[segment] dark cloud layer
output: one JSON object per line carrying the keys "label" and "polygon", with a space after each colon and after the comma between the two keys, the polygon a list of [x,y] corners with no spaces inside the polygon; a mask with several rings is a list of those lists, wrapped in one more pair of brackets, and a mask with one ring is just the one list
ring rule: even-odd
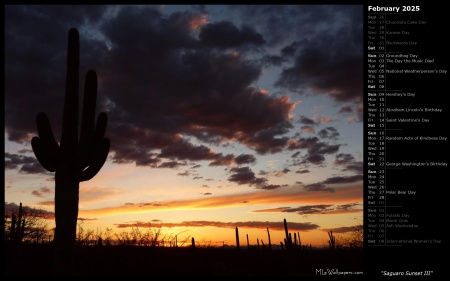
{"label": "dark cloud layer", "polygon": [[335,159],[334,163],[336,166],[343,167],[342,171],[352,171],[357,173],[358,174],[362,174],[363,172],[363,162],[361,161],[356,161],[353,155],[346,153],[340,153],[335,155]]}
{"label": "dark cloud layer", "polygon": [[231,174],[228,180],[232,182],[235,182],[240,185],[243,184],[254,185],[259,186],[264,184],[267,180],[268,179],[262,178],[258,178],[256,177],[254,172],[248,167],[236,167],[230,169]]}
{"label": "dark cloud layer", "polygon": [[[7,6],[5,46],[6,93],[5,128],[9,140],[19,142],[29,142],[31,137],[36,134],[34,120],[38,111],[45,111],[49,116],[56,138],[60,138],[62,102],[63,97],[67,32],[71,26],[79,27],[81,50],[80,78],[88,68],[96,69],[99,79],[99,110],[107,110],[109,119],[107,132],[112,144],[111,149],[113,161],[117,163],[134,162],[138,165],[155,166],[158,162],[152,153],[161,148],[158,158],[171,158],[197,160],[210,160],[214,158],[205,145],[195,146],[183,137],[192,136],[207,142],[215,143],[225,140],[237,140],[261,153],[279,152],[287,142],[287,137],[279,137],[290,129],[289,113],[295,105],[285,96],[273,97],[251,86],[261,75],[261,66],[244,55],[227,48],[251,44],[264,45],[264,38],[250,26],[237,27],[231,22],[210,23],[202,26],[204,14],[188,11],[163,14],[153,7],[125,6],[121,8],[104,6],[96,6],[91,9],[86,6],[73,7],[67,6]],[[98,30],[84,29],[86,23],[98,25]],[[115,17],[104,17],[106,11],[110,12]],[[220,51],[210,46],[221,46]],[[230,39],[222,42],[218,38]]]}
{"label": "dark cloud layer", "polygon": [[19,172],[31,174],[47,174],[47,171],[40,164],[35,157],[26,156],[22,155],[5,152],[5,169],[15,169],[19,171]]}
{"label": "dark cloud layer", "polygon": [[[319,137],[313,137],[305,138],[301,137],[298,139],[292,139],[289,143],[289,150],[303,149],[307,149],[307,154],[303,158],[303,163],[321,164],[326,160],[324,155],[329,154],[333,154],[337,152],[341,146],[341,144],[330,144],[325,142],[319,141]],[[330,131],[332,132],[331,138],[335,138],[339,135],[336,130],[331,127],[327,127],[334,129]],[[325,129],[321,131],[322,137],[329,137],[328,134],[329,129],[327,130]],[[325,136],[323,132],[327,132]]]}
{"label": "dark cloud layer", "polygon": [[[67,31],[73,26],[80,30],[80,89],[84,89],[84,75],[88,69],[96,69],[99,78],[98,111],[108,112],[107,136],[111,141],[110,160],[115,163],[127,163],[158,168],[177,168],[186,165],[185,161],[208,161],[210,166],[247,165],[257,163],[253,154],[224,154],[211,150],[210,146],[234,140],[260,154],[276,153],[294,149],[306,149],[305,163],[322,164],[325,160],[324,155],[338,152],[340,145],[323,143],[317,139],[294,139],[289,135],[294,127],[289,116],[297,104],[286,95],[273,95],[254,86],[267,66],[268,57],[282,70],[276,85],[280,89],[291,88],[295,91],[307,88],[318,94],[328,94],[337,101],[348,102],[358,100],[361,95],[358,79],[361,50],[360,41],[362,20],[354,15],[362,13],[357,6],[229,6],[226,10],[240,16],[218,21],[207,22],[207,7],[167,13],[156,6],[60,5],[43,6],[35,5],[11,5],[5,7],[5,129],[8,140],[27,144],[37,132],[35,122],[37,113],[42,111],[48,114],[56,139],[60,139],[66,60]],[[280,187],[275,185],[264,185],[264,178],[255,178],[252,171],[234,170],[231,181],[267,188]],[[20,159],[23,163],[18,166],[11,154],[6,165],[31,173],[43,172],[35,162],[25,158]],[[322,138],[334,139],[339,135],[333,127],[327,127],[317,134]],[[300,120],[304,125],[313,126],[315,122],[305,117]],[[268,49],[276,46],[281,50],[268,54]],[[334,27],[330,29],[320,29],[326,26]]]}
{"label": "dark cloud layer", "polygon": [[238,47],[242,45],[249,44],[260,45],[265,43],[263,36],[255,31],[252,27],[248,26],[244,26],[239,30],[232,22],[226,21],[222,21],[217,23],[208,24],[202,28],[200,32],[199,37],[203,43],[222,48]]}
{"label": "dark cloud layer", "polygon": [[[306,5],[239,5],[230,7],[240,15],[244,23],[257,25],[260,32],[264,37],[268,45],[277,46],[282,46],[279,61],[294,61],[283,69],[281,76],[277,80],[276,85],[290,89],[299,93],[307,93],[311,90],[312,94],[323,95],[328,95],[334,100],[340,102],[347,102],[357,100],[361,100],[363,88],[362,81],[363,54],[362,50],[363,14],[363,5],[328,5],[324,6]],[[292,42],[286,38],[296,38]]]}

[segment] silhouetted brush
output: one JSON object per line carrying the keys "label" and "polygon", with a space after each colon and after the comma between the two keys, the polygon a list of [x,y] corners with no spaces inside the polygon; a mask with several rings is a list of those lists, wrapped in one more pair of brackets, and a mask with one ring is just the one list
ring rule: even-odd
{"label": "silhouetted brush", "polygon": [[56,258],[65,258],[75,243],[78,212],[79,194],[79,183],[93,178],[99,171],[106,161],[110,147],[110,141],[105,136],[107,121],[107,116],[105,112],[100,113],[95,123],[95,116],[97,93],[97,73],[93,70],[89,70],[86,75],[82,117],[80,130],[78,125],[79,121],[78,96],[79,84],[79,35],[77,29],[71,28],[68,34],[67,67],[61,138],[60,143],[56,141],[46,114],[41,112],[37,115],[37,127],[39,137],[33,137],[31,143],[35,155],[42,166],[50,172],[55,172],[55,248],[62,256]]}

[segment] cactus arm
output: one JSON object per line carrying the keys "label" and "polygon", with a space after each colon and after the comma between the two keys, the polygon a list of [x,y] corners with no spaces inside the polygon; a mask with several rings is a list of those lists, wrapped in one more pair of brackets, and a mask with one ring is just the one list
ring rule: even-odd
{"label": "cactus arm", "polygon": [[94,152],[95,150],[92,160],[91,164],[85,169],[81,172],[79,179],[80,182],[89,180],[93,178],[99,171],[104,164],[107,158],[109,152],[110,146],[110,140],[106,138],[103,138],[96,146]]}
{"label": "cactus arm", "polygon": [[38,160],[43,167],[47,170],[51,172],[55,172],[57,167],[59,150],[59,146],[54,137],[48,118],[46,114],[41,112],[37,115],[36,124],[37,122],[38,133],[39,137],[33,137],[31,142],[32,148],[35,153]]}
{"label": "cactus arm", "polygon": [[94,150],[93,144],[94,140],[94,127],[97,92],[97,76],[94,70],[89,70],[86,75],[85,82],[85,90],[83,102],[83,112],[81,124],[80,135],[80,144],[79,148],[80,156],[80,165],[79,169],[82,171],[88,166],[91,158],[92,158]]}
{"label": "cactus arm", "polygon": [[105,135],[107,123],[108,119],[107,120],[107,115],[105,112],[101,112],[98,117],[94,134],[94,141],[97,141],[102,139]]}
{"label": "cactus arm", "polygon": [[104,137],[106,129],[107,123],[107,116],[105,112],[101,112],[98,117],[94,133],[93,140],[95,143],[93,147],[93,151],[89,162],[85,167],[84,165],[80,174],[79,181],[85,181],[89,180],[96,175],[104,164],[107,158],[109,152],[110,146],[110,140]]}
{"label": "cactus arm", "polygon": [[61,151],[66,157],[77,151],[78,145],[78,92],[79,84],[78,86],[79,76],[79,35],[76,29],[72,28],[69,32],[68,39],[67,64],[65,95],[63,114],[62,132],[61,141]]}
{"label": "cactus arm", "polygon": [[107,123],[107,115],[105,112],[101,112],[98,117],[97,121],[94,135],[94,139],[97,140],[103,138],[105,135]]}
{"label": "cactus arm", "polygon": [[38,137],[33,137],[31,141],[32,148],[37,159],[40,164],[47,170],[51,172],[55,172],[56,170],[57,164],[54,160],[52,156],[48,153],[42,140]]}

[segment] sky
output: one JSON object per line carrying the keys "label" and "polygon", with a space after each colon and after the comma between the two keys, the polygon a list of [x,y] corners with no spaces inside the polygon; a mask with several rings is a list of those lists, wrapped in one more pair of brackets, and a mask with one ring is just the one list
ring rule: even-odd
{"label": "sky", "polygon": [[339,236],[352,232],[363,220],[363,59],[363,5],[88,5],[6,5],[5,14],[5,210],[22,205],[45,210],[50,227],[54,222],[54,174],[47,171],[39,164],[31,148],[31,137],[37,136],[36,117],[39,112],[47,113],[56,139],[60,140],[66,69],[67,35],[70,28],[78,28],[80,35],[80,111],[85,72],[94,68],[98,77],[97,114],[106,111],[108,120],[105,136],[112,142],[106,163],[93,179],[80,183],[79,220],[88,230],[112,228],[115,233],[130,232],[132,228],[159,229],[166,235],[177,235],[216,245],[235,245],[235,227],[239,229],[240,240],[244,242],[247,234],[252,245],[262,240],[267,244],[267,227],[274,245],[284,240],[284,218],[291,232],[299,233],[303,243],[319,247],[328,245],[328,230]]}

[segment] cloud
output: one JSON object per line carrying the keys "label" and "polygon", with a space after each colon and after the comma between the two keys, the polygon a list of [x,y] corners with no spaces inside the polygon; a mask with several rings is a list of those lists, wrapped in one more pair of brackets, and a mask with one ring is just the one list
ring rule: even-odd
{"label": "cloud", "polygon": [[214,161],[210,162],[209,166],[226,166],[231,164],[234,163],[235,159],[234,155],[230,154],[225,155],[219,154]]}
{"label": "cloud", "polygon": [[364,179],[362,174],[357,174],[359,175],[341,176],[336,176],[328,178],[320,182],[305,185],[301,184],[299,185],[301,186],[306,190],[312,192],[330,192],[332,193],[336,191],[335,188],[328,187],[328,185],[332,185],[349,184],[353,183],[360,182]]}
{"label": "cloud", "polygon": [[295,172],[299,174],[309,173],[310,171],[306,169],[304,170],[299,170]]}
{"label": "cloud", "polygon": [[286,133],[287,133],[289,129],[293,127],[289,122],[283,122],[269,129],[262,130],[252,135],[243,135],[239,137],[240,141],[260,154],[275,153],[282,151],[288,144],[291,138],[287,137],[277,137]]}
{"label": "cloud", "polygon": [[245,23],[257,26],[270,45],[274,46],[284,44],[291,38],[313,38],[318,35],[327,30],[334,31],[341,29],[346,26],[351,25],[355,26],[358,21],[362,21],[362,7],[349,5],[253,5],[232,5],[228,6],[232,12],[236,12],[238,17]]}
{"label": "cloud", "polygon": [[238,185],[247,184],[251,186],[254,185],[259,186],[264,184],[267,180],[268,179],[262,178],[256,178],[255,173],[248,167],[234,167],[230,169],[231,174],[228,180],[232,182],[236,182]]}
{"label": "cloud", "polygon": [[313,119],[306,117],[308,116],[301,115],[299,116],[299,120],[298,122],[305,125],[312,126],[317,125],[316,121]]}
{"label": "cloud", "polygon": [[[254,186],[258,189],[270,190],[277,189],[281,187],[288,186],[288,185],[267,184],[268,179],[264,178],[257,178],[252,170],[248,167],[232,167],[230,170],[231,174],[227,181],[235,182],[239,185],[243,185],[246,184],[250,186]],[[282,172],[287,174],[287,168]]]}
{"label": "cloud", "polygon": [[351,106],[347,105],[346,106],[342,106],[339,111],[339,113],[349,113],[353,112],[353,110]]}
{"label": "cloud", "polygon": [[254,155],[248,154],[240,154],[234,159],[235,163],[239,165],[246,164],[252,164],[256,162],[256,159]]}
{"label": "cloud", "polygon": [[89,221],[96,221],[99,219],[93,218],[86,218],[78,217],[77,220],[82,222]]}
{"label": "cloud", "polygon": [[363,179],[363,175],[362,174],[360,175],[342,176],[337,176],[328,178],[321,183],[328,184],[334,184],[351,183],[364,180]]}
{"label": "cloud", "polygon": [[314,133],[315,131],[313,127],[311,126],[301,126],[301,130],[306,133]]}
{"label": "cloud", "polygon": [[359,174],[362,174],[363,172],[364,165],[362,161],[356,161],[344,166],[346,167],[342,170],[345,171],[351,171],[355,172]]}
{"label": "cloud", "polygon": [[166,161],[168,162],[164,162],[157,166],[157,168],[165,168],[176,169],[180,167],[180,166],[184,166],[188,164],[176,161]]}
{"label": "cloud", "polygon": [[222,21],[220,22],[208,24],[202,27],[199,36],[200,40],[206,45],[210,45],[214,47],[225,48],[237,47],[248,44],[259,45],[266,43],[261,34],[257,33],[251,26],[243,26],[239,30],[232,22],[226,21]]}
{"label": "cloud", "polygon": [[40,174],[49,175],[50,173],[43,168],[40,164],[35,157],[26,156],[22,155],[5,152],[5,169],[12,169],[17,170],[22,173],[31,174]]}
{"label": "cloud", "polygon": [[341,29],[337,31],[324,31],[312,40],[304,40],[295,42],[290,45],[289,52],[285,51],[284,55],[290,55],[294,54],[294,65],[285,68],[276,83],[277,86],[295,91],[301,94],[308,93],[309,88],[314,95],[327,95],[337,102],[342,102],[361,101],[363,88],[362,81],[362,73],[361,69],[363,64],[361,40],[362,34],[362,23],[358,20],[354,29]]}
{"label": "cloud", "polygon": [[184,160],[210,160],[219,156],[209,148],[203,145],[196,146],[189,142],[185,140],[180,140],[175,143],[162,149],[160,154],[157,156],[160,158],[164,158]]}
{"label": "cloud", "polygon": [[335,192],[335,189],[333,188],[325,187],[327,186],[323,183],[314,183],[312,184],[304,185],[303,188],[308,191],[315,192],[323,192],[321,191],[328,192]]}
{"label": "cloud", "polygon": [[284,168],[282,171],[282,173],[286,174],[290,172],[291,171],[287,168]]}
{"label": "cloud", "polygon": [[345,153],[338,153],[340,154],[336,154],[334,164],[338,166],[343,166],[343,171],[353,171],[359,174],[363,174],[363,162],[359,161],[356,161],[353,155]]}
{"label": "cloud", "polygon": [[288,209],[290,209],[290,207],[276,207],[278,208],[265,209],[259,210],[255,210],[251,212],[282,212]]}
{"label": "cloud", "polygon": [[282,47],[278,61],[285,62],[295,60],[290,64],[285,66],[275,85],[303,94],[326,95],[338,102],[349,102],[361,100],[363,91],[362,78],[363,54],[362,50],[363,22],[361,5],[257,5],[235,5],[230,8],[237,13],[244,23],[257,26],[269,46]]}
{"label": "cloud", "polygon": [[[118,224],[114,225],[118,228],[135,228],[133,227],[149,228],[153,227],[156,228],[167,227],[165,228],[184,227],[208,227],[231,228],[233,229],[237,227],[240,228],[259,228],[264,230],[268,228],[275,231],[284,231],[284,222],[258,221],[230,222],[208,221],[186,221],[179,223],[165,223],[161,222],[153,223],[136,221],[138,222],[131,222]],[[319,225],[309,222],[300,223],[294,222],[288,222],[289,230],[296,231],[307,231],[319,229]]]}
{"label": "cloud", "polygon": [[[359,204],[353,203],[354,204],[338,205],[328,205],[324,204],[318,205],[313,205],[303,206],[295,208],[286,209],[284,212],[295,212],[301,215],[325,215],[336,214],[359,213],[363,212],[363,208]],[[354,206],[360,206],[359,207]]]}
{"label": "cloud", "polygon": [[[328,144],[324,142],[319,141],[319,137],[311,137],[307,138],[290,139],[288,147],[290,150],[301,149],[307,149],[307,154],[303,158],[303,163],[307,163],[307,162],[319,165],[323,163],[325,160],[324,154],[332,154],[336,153],[339,149],[341,145],[339,144]],[[330,130],[334,133],[331,136],[332,138],[336,137],[337,133],[335,130]],[[327,130],[323,131],[327,133]],[[327,128],[332,128],[331,126]],[[326,135],[325,136],[331,137]]]}
{"label": "cloud", "polygon": [[179,173],[176,175],[183,176],[189,176],[190,174],[190,172],[188,171],[184,171],[186,172]]}
{"label": "cloud", "polygon": [[[116,106],[112,115],[116,114],[134,116],[131,120],[136,126],[170,134],[182,133],[194,136],[205,141],[217,141],[223,139],[234,139],[245,143],[249,139],[254,139],[258,132],[284,123],[288,118],[288,114],[293,108],[293,103],[284,97],[273,98],[249,86],[259,77],[261,71],[260,67],[239,54],[218,51],[202,48],[195,43],[195,37],[187,30],[181,30],[186,33],[181,39],[168,31],[157,20],[147,26],[144,31],[142,27],[135,27],[136,17],[129,17],[127,11],[122,11],[112,23],[104,26],[104,30],[115,46],[128,46],[127,53],[112,52],[108,69],[128,69],[127,73],[117,73],[120,77],[108,70],[111,74],[110,79],[104,81],[110,93],[110,98]],[[116,35],[116,25],[120,22],[125,27],[130,26],[128,33],[134,32],[135,36],[131,38],[127,34],[126,39]],[[178,42],[171,46],[158,47],[163,43]],[[145,56],[140,50],[141,46],[147,46]],[[129,99],[124,91],[131,92],[133,99]],[[138,13],[134,16],[148,18],[145,14]],[[129,64],[129,60],[139,62],[134,65]],[[148,102],[135,102],[140,100],[148,100]],[[170,40],[164,38],[174,36]],[[137,84],[132,80],[141,82]],[[166,21],[171,21],[171,16]]]}
{"label": "cloud", "polygon": [[281,187],[285,187],[289,185],[286,184],[282,185],[274,184],[261,184],[263,185],[258,185],[257,187],[258,189],[269,190],[277,189]]}
{"label": "cloud", "polygon": [[299,151],[295,152],[295,153],[291,155],[291,158],[295,158],[300,155],[300,151]]}
{"label": "cloud", "polygon": [[[345,49],[348,42],[339,42],[331,41],[337,39],[342,35],[337,35],[336,38],[323,38],[324,43],[305,44],[295,60],[294,66],[284,69],[276,85],[281,87],[285,87],[301,93],[307,89],[312,89],[313,94],[327,94],[336,101],[341,102],[346,102],[361,99],[362,90],[362,74],[361,69],[362,65],[362,54],[359,47],[348,50]],[[321,44],[341,45],[336,48],[341,50],[334,50],[330,53],[328,48],[325,49]]]}
{"label": "cloud", "polygon": [[337,205],[333,204],[324,204],[308,205],[296,207],[282,207],[270,209],[257,210],[253,212],[281,212],[296,213],[303,216],[312,215],[335,215],[351,213],[358,213],[363,212],[362,203],[350,203],[348,204]]}
{"label": "cloud", "polygon": [[46,187],[43,187],[38,190],[34,190],[30,193],[33,195],[37,197],[43,197],[52,192],[52,190]]}
{"label": "cloud", "polygon": [[353,155],[346,153],[340,153],[336,155],[335,158],[334,164],[339,165],[346,165],[346,164],[354,162],[355,159]]}
{"label": "cloud", "polygon": [[337,139],[339,137],[339,133],[336,128],[329,126],[325,128],[320,130],[318,133],[318,136],[321,138],[333,139]]}

